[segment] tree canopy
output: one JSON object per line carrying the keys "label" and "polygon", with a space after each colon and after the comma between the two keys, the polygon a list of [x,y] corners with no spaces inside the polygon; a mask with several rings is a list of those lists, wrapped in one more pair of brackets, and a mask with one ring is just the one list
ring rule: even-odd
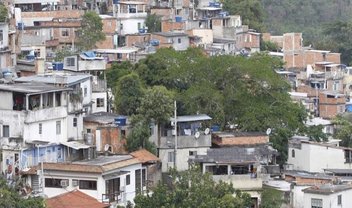
{"label": "tree canopy", "polygon": [[146,20],[145,19],[145,24],[148,28],[148,32],[150,33],[155,32],[161,32],[161,17],[155,14],[148,14]]}
{"label": "tree canopy", "polygon": [[8,16],[8,11],[6,7],[3,3],[0,3],[0,22],[5,22],[7,20]]}
{"label": "tree canopy", "polygon": [[249,25],[250,29],[255,29],[258,31],[263,32],[267,29],[265,29],[264,20],[266,14],[263,6],[260,0],[224,0],[224,8],[225,10],[230,12],[230,14],[235,15],[241,15],[242,20],[244,25]]}
{"label": "tree canopy", "polygon": [[[201,170],[197,167],[193,166],[188,170],[184,172],[172,172],[170,176],[171,178],[171,187],[168,188],[165,184],[160,184],[153,190],[153,194],[141,195],[137,195],[135,199],[134,198],[136,208],[151,208],[160,207],[181,208],[198,207],[202,208],[211,207],[223,208],[234,207],[249,207],[251,203],[251,199],[249,194],[238,191],[235,191],[232,185],[221,181],[218,183],[214,182],[210,174],[202,174]],[[232,196],[236,193],[236,197]]]}
{"label": "tree canopy", "polygon": [[[162,115],[159,111],[165,112],[165,118],[169,116],[168,112],[170,99],[166,102],[158,102],[157,95],[152,91],[160,90],[166,95],[172,92],[178,104],[178,115],[197,114],[207,114],[213,118],[211,123],[219,125],[225,130],[230,126],[236,126],[239,131],[258,131],[265,132],[268,127],[274,130],[271,137],[275,147],[281,151],[281,163],[285,163],[287,152],[287,142],[289,137],[298,132],[307,131],[303,123],[307,116],[303,107],[292,101],[288,93],[290,86],[288,82],[280,77],[274,70],[282,67],[282,61],[263,53],[254,54],[250,57],[234,56],[226,56],[206,57],[199,48],[190,48],[186,51],[178,52],[170,48],[160,49],[154,54],[148,56],[135,65],[129,65],[130,68],[125,71],[134,74],[115,78],[109,82],[117,82],[117,90],[115,94],[116,103],[124,108],[118,107],[118,113],[139,114],[155,119]],[[144,92],[149,92],[151,96],[144,96]],[[131,109],[127,111],[119,111],[119,109]],[[166,105],[160,108],[160,104]],[[121,65],[127,66],[123,62]],[[140,86],[144,86],[142,91]]]}
{"label": "tree canopy", "polygon": [[81,23],[81,27],[78,31],[79,36],[78,37],[78,46],[80,50],[90,50],[96,47],[96,43],[100,41],[105,40],[105,35],[102,30],[103,30],[103,24],[101,19],[98,14],[92,11],[88,11],[83,15]]}
{"label": "tree canopy", "polygon": [[44,208],[45,206],[45,202],[43,198],[41,198],[37,197],[37,198],[33,197],[25,198],[21,197],[17,189],[18,187],[9,187],[5,180],[1,179],[0,180],[0,207],[13,208]]}

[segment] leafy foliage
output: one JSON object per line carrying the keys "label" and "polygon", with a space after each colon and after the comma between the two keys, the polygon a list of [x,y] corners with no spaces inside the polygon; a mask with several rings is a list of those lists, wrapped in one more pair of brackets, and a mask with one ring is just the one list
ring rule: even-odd
{"label": "leafy foliage", "polygon": [[0,207],[13,208],[43,208],[45,207],[45,203],[43,198],[36,198],[30,197],[26,199],[25,199],[21,197],[16,189],[8,186],[5,180],[1,179],[0,180]]}
{"label": "leafy foliage", "polygon": [[142,116],[140,115],[133,115],[131,121],[132,131],[128,134],[127,138],[127,142],[126,146],[128,151],[130,152],[135,151],[141,148],[143,148],[155,154],[156,154],[156,150],[155,145],[148,140],[150,136],[149,122]]}
{"label": "leafy foliage", "polygon": [[148,28],[148,32],[150,33],[157,32],[161,32],[161,17],[155,14],[148,14],[146,20],[145,19],[145,24]]}
{"label": "leafy foliage", "polygon": [[6,7],[3,3],[0,3],[0,22],[5,22],[7,20],[8,16],[8,11]]}
{"label": "leafy foliage", "polygon": [[260,0],[224,0],[224,8],[225,10],[230,12],[230,14],[235,15],[241,15],[242,20],[245,25],[250,25],[248,26],[252,29],[256,29],[257,31],[264,32],[265,30],[264,21],[265,15],[265,11]]}
{"label": "leafy foliage", "polygon": [[94,48],[95,48],[96,43],[100,41],[105,40],[105,35],[102,31],[103,27],[103,24],[101,19],[98,14],[92,11],[88,11],[83,15],[81,23],[81,27],[78,31],[79,34],[78,39],[78,47],[82,50],[90,50]]}
{"label": "leafy foliage", "polygon": [[138,112],[142,115],[149,121],[153,121],[159,124],[162,123],[167,122],[171,116],[172,116],[174,107],[173,106],[173,96],[172,92],[168,91],[165,87],[161,86],[154,86],[151,88],[146,90],[146,91],[143,97],[142,96],[140,107],[138,108]]}
{"label": "leafy foliage", "polygon": [[160,184],[153,190],[153,194],[135,196],[135,208],[143,208],[166,207],[174,208],[203,207],[201,208],[210,207],[217,207],[221,208],[234,207],[249,207],[251,202],[250,195],[246,193],[241,193],[240,191],[236,191],[236,197],[232,197],[235,191],[232,185],[221,181],[218,183],[214,182],[210,174],[202,174],[199,167],[191,167],[190,170],[183,172],[172,172],[171,177],[172,184],[170,189],[166,185]]}
{"label": "leafy foliage", "polygon": [[141,81],[137,73],[131,73],[120,78],[117,83],[115,89],[115,110],[119,113],[125,115],[132,115],[137,113],[137,108],[140,106],[141,98],[143,95],[143,89]]}
{"label": "leafy foliage", "polygon": [[72,50],[68,48],[64,47],[66,48],[63,48],[59,50],[56,51],[55,56],[55,61],[63,61],[65,57],[70,56],[74,54]]}
{"label": "leafy foliage", "polygon": [[[147,118],[158,122],[168,118],[172,112],[170,108],[170,98],[172,93],[178,104],[178,115],[203,113],[209,115],[213,118],[212,122],[217,124],[224,128],[229,124],[235,124],[240,131],[260,131],[265,132],[268,127],[276,130],[270,135],[275,147],[280,151],[281,163],[285,163],[288,138],[298,132],[308,132],[303,123],[307,116],[303,107],[292,102],[288,92],[291,86],[273,70],[282,67],[282,61],[264,54],[259,53],[247,58],[239,56],[228,56],[206,57],[198,48],[191,48],[182,52],[178,52],[170,48],[164,48],[149,56],[134,66],[129,66],[121,71],[116,71],[117,74],[133,71],[138,73],[139,77],[135,74],[120,78],[117,85],[115,96],[118,112],[133,114],[139,113]],[[146,96],[142,96],[142,82],[148,88]],[[162,115],[166,116],[160,120]]]}
{"label": "leafy foliage", "polygon": [[282,196],[282,192],[279,191],[274,189],[269,188],[265,188],[262,193],[261,196],[261,208],[280,208],[283,202]]}
{"label": "leafy foliage", "polygon": [[336,125],[337,129],[334,136],[336,139],[340,139],[341,140],[340,145],[346,147],[352,147],[352,119],[350,115],[346,117],[338,116],[333,120],[333,123]]}

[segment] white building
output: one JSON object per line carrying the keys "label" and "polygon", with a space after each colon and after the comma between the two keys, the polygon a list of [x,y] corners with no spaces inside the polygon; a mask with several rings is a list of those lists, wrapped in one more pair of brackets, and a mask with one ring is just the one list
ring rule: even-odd
{"label": "white building", "polygon": [[[177,146],[176,159],[175,158],[175,137],[174,128],[171,124],[161,127],[161,138],[158,138],[158,128],[154,128],[154,132],[150,139],[157,145],[159,153],[159,157],[162,163],[162,172],[167,172],[170,168],[174,168],[175,162],[176,161],[176,167],[178,171],[183,171],[189,169],[189,159],[193,158],[197,155],[205,155],[207,151],[211,145],[211,136],[208,131],[200,130],[205,129],[204,124],[202,127],[202,123],[211,119],[208,115],[201,114],[198,115],[182,116],[177,117]],[[175,120],[171,118],[170,121],[172,122]]]}
{"label": "white building", "polygon": [[57,86],[72,88],[74,93],[71,97],[71,100],[76,100],[73,112],[79,113],[77,112],[83,113],[83,111],[89,114],[93,111],[93,83],[92,76],[88,74],[72,74],[58,71],[54,71],[51,73],[49,73],[38,75],[23,77],[16,79],[15,82],[19,82],[24,83],[29,82],[44,83],[52,85]]}
{"label": "white building", "polygon": [[0,103],[0,134],[3,159],[2,164],[0,167],[2,172],[10,166],[19,165],[20,151],[24,148],[34,148],[30,145],[53,144],[58,144],[66,142],[69,140],[82,140],[83,122],[83,116],[79,113],[74,113],[78,104],[74,101],[75,91],[70,88],[60,87],[39,83],[17,83],[13,84],[0,84],[0,96],[2,100]]}
{"label": "white building", "polygon": [[324,172],[324,169],[352,169],[352,148],[339,147],[335,145],[327,143],[322,143],[312,142],[305,140],[296,139],[292,139],[289,143],[287,164],[289,169],[294,170],[299,170],[311,172]]}
{"label": "white building", "polygon": [[304,206],[305,208],[309,207],[320,208],[334,208],[351,207],[352,203],[352,186],[350,185],[336,185],[326,184],[328,185],[314,186],[310,187],[303,190],[304,194]]}
{"label": "white building", "polygon": [[[87,100],[91,105],[91,109],[89,109],[89,113],[102,112],[107,112],[108,104],[106,74],[105,76],[106,64],[107,62],[104,57],[98,57],[95,52],[84,52],[78,55],[70,56],[64,58],[63,69],[70,71],[81,72],[92,75],[91,90],[87,93],[91,93],[91,97],[89,101]],[[83,91],[84,93],[87,91]]]}
{"label": "white building", "polygon": [[115,7],[115,11],[114,16],[117,18],[118,22],[118,28],[119,35],[133,34],[141,32],[145,32],[145,20],[147,16],[146,7],[146,2],[142,1],[119,1],[118,4],[114,5]]}
{"label": "white building", "polygon": [[[77,189],[101,202],[115,204],[126,205],[128,200],[129,201],[133,202],[133,200],[139,190],[146,190],[146,184],[147,173],[146,169],[138,159],[130,155],[116,155],[112,156],[100,156],[90,160],[78,161],[70,163],[42,163],[43,175],[39,174],[30,174],[34,171],[29,171],[26,178],[28,184],[40,184],[44,194],[50,198]],[[38,166],[38,170],[42,167]]]}

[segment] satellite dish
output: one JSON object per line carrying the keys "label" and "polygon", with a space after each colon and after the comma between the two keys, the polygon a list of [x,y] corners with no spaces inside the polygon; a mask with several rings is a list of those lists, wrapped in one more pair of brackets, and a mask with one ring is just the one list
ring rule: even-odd
{"label": "satellite dish", "polygon": [[271,131],[272,131],[271,128],[269,128],[266,130],[266,134],[269,135],[270,135]]}
{"label": "satellite dish", "polygon": [[109,151],[110,145],[109,144],[105,144],[104,149],[104,151]]}
{"label": "satellite dish", "polygon": [[200,136],[200,132],[197,131],[195,134],[195,138],[198,139]]}
{"label": "satellite dish", "polygon": [[206,128],[204,132],[205,135],[208,135],[210,133],[210,129],[208,128]]}

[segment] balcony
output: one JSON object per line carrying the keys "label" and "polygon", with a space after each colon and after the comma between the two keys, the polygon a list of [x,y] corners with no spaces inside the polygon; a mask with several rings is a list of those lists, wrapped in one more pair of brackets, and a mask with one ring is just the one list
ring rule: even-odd
{"label": "balcony", "polygon": [[25,119],[25,123],[30,123],[48,120],[52,120],[60,118],[64,118],[67,117],[67,108],[65,107],[51,107],[53,108],[40,109],[36,110],[28,111]]}
{"label": "balcony", "polygon": [[213,180],[217,182],[222,181],[228,183],[232,183],[234,188],[236,189],[245,190],[255,190],[262,189],[262,185],[263,181],[262,176],[265,176],[263,175],[255,176],[251,174],[246,174],[244,175],[213,175]]}
{"label": "balcony", "polygon": [[79,71],[96,70],[105,70],[106,68],[106,64],[105,60],[86,60],[82,61],[79,61]]}

